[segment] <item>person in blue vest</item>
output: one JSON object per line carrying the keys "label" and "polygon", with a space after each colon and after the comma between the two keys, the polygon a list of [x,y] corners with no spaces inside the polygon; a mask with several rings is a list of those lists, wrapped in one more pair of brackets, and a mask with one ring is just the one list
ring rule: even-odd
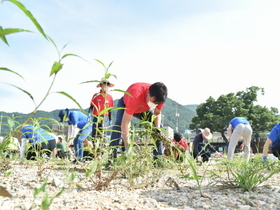
{"label": "person in blue vest", "polygon": [[243,142],[244,148],[245,158],[248,162],[250,157],[251,139],[252,133],[252,129],[248,120],[243,117],[234,117],[229,123],[227,130],[228,130],[229,142],[227,157],[229,161],[233,160],[233,157],[236,146],[241,136],[245,139],[244,140]]}
{"label": "person in blue vest", "polygon": [[41,128],[37,128],[31,125],[25,125],[21,130],[22,135],[21,138],[20,159],[22,160],[25,154],[26,147],[27,143],[30,143],[31,145],[28,150],[26,156],[27,160],[35,160],[37,155],[36,152],[40,152],[41,155],[46,154],[49,158],[53,152],[54,156],[56,152],[56,139],[54,135],[48,132]]}
{"label": "person in blue vest", "polygon": [[280,123],[279,123],[275,125],[268,136],[263,148],[263,162],[267,162],[267,156],[270,148],[274,156],[276,156],[279,160],[280,158]]}
{"label": "person in blue vest", "polygon": [[90,116],[90,115],[85,114],[80,111],[69,111],[69,109],[64,109],[66,110],[60,110],[59,115],[58,115],[61,120],[61,122],[67,121],[69,126],[68,129],[68,140],[74,137],[74,141],[73,141],[76,159],[75,158],[74,163],[79,162],[84,162],[83,158],[84,146],[84,140],[91,134],[92,130],[92,122]]}

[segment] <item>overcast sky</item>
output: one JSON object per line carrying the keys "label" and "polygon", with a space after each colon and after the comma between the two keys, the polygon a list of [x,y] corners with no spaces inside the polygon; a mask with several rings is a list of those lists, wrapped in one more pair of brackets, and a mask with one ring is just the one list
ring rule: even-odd
{"label": "overcast sky", "polygon": [[[144,82],[153,83],[159,81],[164,82],[168,88],[168,97],[183,105],[203,103],[211,96],[217,99],[220,95],[232,92],[244,91],[251,86],[257,86],[265,88],[265,96],[258,96],[259,104],[263,106],[280,108],[279,92],[280,42],[280,1],[238,0],[229,1],[225,0],[175,0],[144,0],[140,1],[120,0],[116,1],[110,0],[99,1],[93,0],[50,0],[46,1],[38,0],[20,0],[29,9],[41,25],[47,35],[52,38],[60,51],[67,44],[60,54],[73,53],[84,58],[70,57],[63,60],[64,66],[57,76],[52,92],[63,91],[68,93],[80,103],[83,108],[89,107],[92,95],[99,91],[95,83],[83,84],[79,83],[91,80],[100,80],[104,74],[103,67],[94,59],[99,59],[107,65],[114,61],[109,71],[118,77],[110,79],[117,89],[126,90],[129,85],[136,82]],[[0,25],[4,28],[21,28],[30,30],[34,33],[19,33],[7,36],[10,47],[0,41],[0,67],[5,67],[17,72],[23,76],[25,80],[11,73],[0,71],[0,111],[30,113],[34,108],[34,104],[28,96],[19,90],[3,83],[9,83],[17,86],[32,94],[37,105],[44,97],[54,77],[49,77],[52,64],[60,58],[54,46],[39,33],[28,18],[12,3],[4,1],[0,7]],[[49,95],[47,99],[39,109],[49,111],[56,109],[77,108],[74,102],[62,95],[54,93]],[[115,92],[110,92],[114,99],[120,98],[122,94]]]}

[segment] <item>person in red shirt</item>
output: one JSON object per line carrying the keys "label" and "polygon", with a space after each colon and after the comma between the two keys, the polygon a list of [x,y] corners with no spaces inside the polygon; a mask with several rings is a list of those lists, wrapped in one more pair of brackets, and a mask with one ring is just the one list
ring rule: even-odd
{"label": "person in red shirt", "polygon": [[[129,93],[124,95],[118,102],[117,108],[126,108],[124,109],[118,109],[116,117],[116,121],[114,125],[112,134],[111,135],[111,139],[110,146],[116,147],[119,143],[122,135],[123,144],[126,150],[130,144],[129,135],[129,127],[133,116],[138,118],[142,120],[144,116],[148,118],[147,120],[151,120],[153,115],[156,115],[153,122],[156,127],[160,127],[161,121],[161,111],[163,107],[165,101],[167,97],[167,88],[162,82],[157,82],[153,84],[145,83],[135,83],[129,86],[129,88],[125,91]],[[153,153],[155,157],[158,155],[162,155],[162,142],[156,140],[157,149],[154,149]],[[117,156],[117,149],[115,148],[112,152],[115,159]]]}
{"label": "person in red shirt", "polygon": [[178,132],[177,132],[175,133],[174,134],[174,139],[172,139],[172,141],[184,147],[185,151],[189,150],[188,144],[186,140],[184,140],[182,134]]}
{"label": "person in red shirt", "polygon": [[[93,121],[92,134],[93,140],[98,137],[100,137],[103,131],[103,127],[107,127],[111,125],[112,125],[111,114],[110,108],[114,107],[114,102],[112,96],[108,93],[109,89],[109,88],[115,86],[106,79],[102,78],[101,82],[97,85],[97,87],[101,87],[100,92],[94,94],[91,101],[89,110],[87,111],[92,114],[93,114]],[[100,117],[104,119],[100,121],[98,121],[98,120]],[[106,131],[105,135],[109,135],[108,131],[107,133]]]}
{"label": "person in red shirt", "polygon": [[183,137],[181,133],[178,132],[174,133],[174,139],[171,141],[175,143],[168,146],[170,147],[165,148],[164,153],[167,156],[173,156],[175,160],[183,160],[183,158],[182,154],[186,152],[189,149],[187,141],[183,139]]}

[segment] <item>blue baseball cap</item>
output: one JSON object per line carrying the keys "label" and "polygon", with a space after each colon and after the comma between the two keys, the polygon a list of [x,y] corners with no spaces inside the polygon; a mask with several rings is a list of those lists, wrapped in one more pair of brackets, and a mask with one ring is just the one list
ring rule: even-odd
{"label": "blue baseball cap", "polygon": [[60,122],[64,122],[62,121],[66,119],[65,118],[68,116],[69,112],[69,109],[64,109],[66,110],[60,110],[59,114],[58,115],[61,120],[60,121]]}

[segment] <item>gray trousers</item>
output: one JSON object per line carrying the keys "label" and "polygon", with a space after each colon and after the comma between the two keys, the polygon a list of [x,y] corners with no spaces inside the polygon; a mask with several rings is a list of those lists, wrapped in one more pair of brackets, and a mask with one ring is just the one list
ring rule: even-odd
{"label": "gray trousers", "polygon": [[251,126],[247,124],[238,124],[234,130],[230,139],[229,143],[228,152],[227,156],[228,160],[233,160],[233,157],[236,146],[241,136],[244,138],[244,143],[243,141],[244,146],[244,150],[245,156],[246,161],[249,161],[250,155],[251,142],[252,130]]}

